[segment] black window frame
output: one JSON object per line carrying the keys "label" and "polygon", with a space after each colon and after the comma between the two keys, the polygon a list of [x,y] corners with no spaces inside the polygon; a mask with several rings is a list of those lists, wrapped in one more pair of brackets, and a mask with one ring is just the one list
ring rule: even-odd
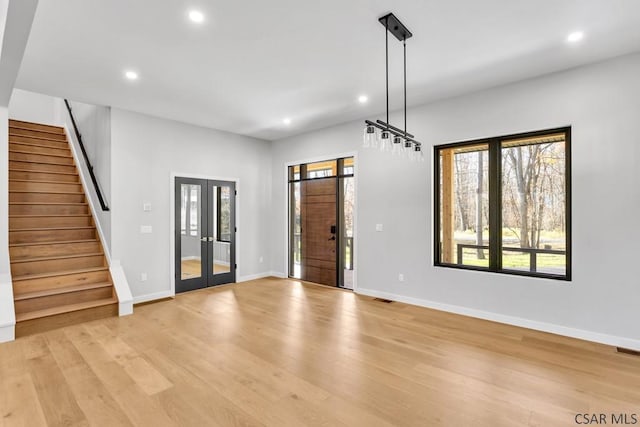
{"label": "black window frame", "polygon": [[[571,233],[572,221],[571,165],[572,161],[571,150],[571,126],[564,127],[465,141],[435,145],[433,150],[434,156],[434,211],[434,236],[433,240],[434,266],[439,267],[539,278],[551,279],[569,282],[572,281],[572,237]],[[506,269],[502,268],[502,195],[502,143],[509,140],[540,137],[552,133],[565,133],[565,188],[566,242],[565,251],[566,263],[564,275]],[[489,215],[489,268],[469,265],[446,263],[441,262],[440,215],[441,202],[440,197],[440,150],[476,145],[487,144],[489,163],[488,167]]]}

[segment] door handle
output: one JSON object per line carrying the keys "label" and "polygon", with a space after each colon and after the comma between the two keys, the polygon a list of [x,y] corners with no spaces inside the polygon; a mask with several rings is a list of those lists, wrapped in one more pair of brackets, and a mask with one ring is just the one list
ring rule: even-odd
{"label": "door handle", "polygon": [[207,237],[204,237],[200,238],[200,241],[205,242],[207,242]]}
{"label": "door handle", "polygon": [[208,236],[208,241],[211,242],[215,241],[214,240],[214,238],[210,236],[209,238]]}
{"label": "door handle", "polygon": [[332,241],[336,240],[336,238],[337,237],[333,236],[327,240]]}

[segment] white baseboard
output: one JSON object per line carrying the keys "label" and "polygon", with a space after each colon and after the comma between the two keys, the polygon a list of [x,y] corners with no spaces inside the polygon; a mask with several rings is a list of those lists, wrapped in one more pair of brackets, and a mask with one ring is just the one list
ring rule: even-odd
{"label": "white baseboard", "polygon": [[289,277],[288,276],[286,273],[272,271],[268,274],[273,277],[285,279]]}
{"label": "white baseboard", "polygon": [[599,333],[595,332],[572,328],[559,325],[489,312],[461,306],[447,304],[400,295],[369,289],[358,288],[356,293],[368,296],[387,299],[423,307],[452,313],[496,322],[540,331],[569,337],[637,351],[640,351],[640,340]]}
{"label": "white baseboard", "polygon": [[242,276],[237,278],[236,281],[238,283],[254,280],[265,278],[271,276],[271,272],[262,272],[264,273],[259,273],[255,274]]}
{"label": "white baseboard", "polygon": [[175,296],[171,290],[166,291],[158,292],[155,293],[137,296],[133,298],[133,303],[136,304],[167,298],[171,298]]}

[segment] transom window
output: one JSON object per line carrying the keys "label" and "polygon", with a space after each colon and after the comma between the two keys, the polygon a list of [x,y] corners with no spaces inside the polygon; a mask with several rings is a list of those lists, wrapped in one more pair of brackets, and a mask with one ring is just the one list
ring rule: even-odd
{"label": "transom window", "polygon": [[436,185],[435,228],[435,265],[442,266],[571,280],[570,209],[570,128],[557,129],[439,146],[435,146],[435,181]]}

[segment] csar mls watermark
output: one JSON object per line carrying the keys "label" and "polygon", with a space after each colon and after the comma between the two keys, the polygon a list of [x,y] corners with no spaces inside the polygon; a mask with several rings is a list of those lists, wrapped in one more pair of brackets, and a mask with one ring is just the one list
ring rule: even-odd
{"label": "csar mls watermark", "polygon": [[636,413],[577,413],[574,418],[576,425],[637,425],[639,422],[640,416]]}

